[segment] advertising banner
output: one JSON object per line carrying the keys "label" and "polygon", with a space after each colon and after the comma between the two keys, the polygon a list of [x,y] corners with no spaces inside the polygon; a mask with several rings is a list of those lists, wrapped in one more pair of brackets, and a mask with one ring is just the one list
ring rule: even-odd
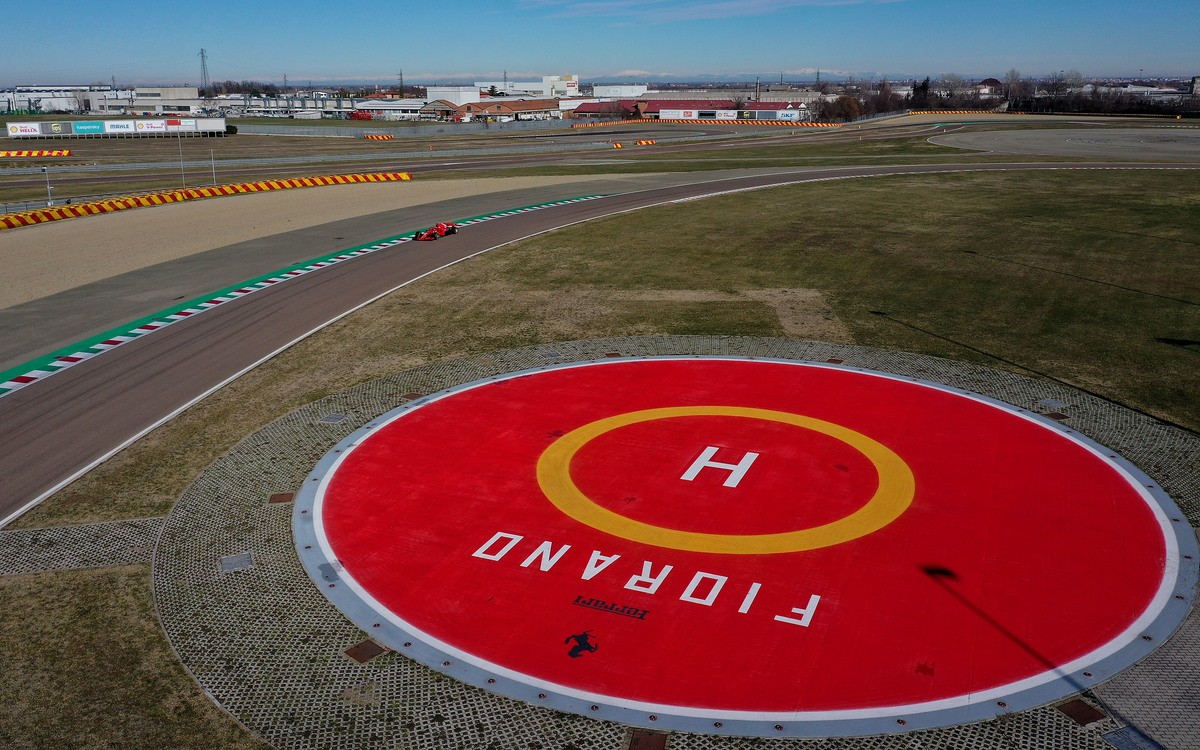
{"label": "advertising banner", "polygon": [[33,137],[41,135],[40,123],[7,123],[7,131],[10,137],[16,138],[25,137]]}
{"label": "advertising banner", "polygon": [[732,120],[738,118],[738,114],[736,110],[717,110],[715,114],[717,120]]}
{"label": "advertising banner", "polygon": [[198,119],[190,118],[160,120],[116,120],[60,122],[7,122],[4,126],[6,134],[12,138],[53,137],[66,137],[77,135],[131,134],[158,135],[169,133],[192,133],[201,132],[220,133],[225,131],[225,120],[221,118]]}
{"label": "advertising banner", "polygon": [[697,110],[666,109],[661,109],[659,118],[664,120],[673,119],[697,119]]}
{"label": "advertising banner", "polygon": [[801,120],[801,110],[779,110],[777,113],[777,119],[789,121],[797,121]]}

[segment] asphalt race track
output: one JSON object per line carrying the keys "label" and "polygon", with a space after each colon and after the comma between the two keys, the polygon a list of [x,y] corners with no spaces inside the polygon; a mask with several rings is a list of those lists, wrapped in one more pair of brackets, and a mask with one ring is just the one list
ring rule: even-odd
{"label": "asphalt race track", "polygon": [[996,154],[1072,156],[1070,157],[1200,162],[1200,126],[1180,126],[1176,128],[1092,128],[1045,130],[1017,130],[969,133],[954,133],[930,137],[930,142],[940,145],[983,151]]}
{"label": "asphalt race track", "polygon": [[[674,178],[686,182],[525,213],[479,225],[447,242],[407,244],[325,268],[228,303],[134,341],[0,398],[0,475],[6,478],[0,493],[0,522],[7,522],[179,411],[286,347],[371,300],[450,263],[543,232],[616,213],[719,193],[820,180],[891,174],[939,173],[976,170],[1061,169],[1063,164],[995,164],[836,168],[784,171],[732,178],[691,174]],[[313,257],[326,247],[311,252],[294,233],[278,237],[292,257]],[[1074,163],[1072,169],[1109,169],[1107,163]],[[1123,168],[1172,168],[1160,163],[1128,163]],[[560,197],[582,194],[565,188]]]}

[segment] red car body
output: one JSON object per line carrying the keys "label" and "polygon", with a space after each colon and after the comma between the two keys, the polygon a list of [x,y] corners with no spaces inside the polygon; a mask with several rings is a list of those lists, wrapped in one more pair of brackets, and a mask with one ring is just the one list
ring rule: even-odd
{"label": "red car body", "polygon": [[456,234],[458,230],[457,225],[452,222],[443,222],[424,230],[420,230],[414,234],[413,240],[420,241],[436,240],[440,237],[452,234]]}

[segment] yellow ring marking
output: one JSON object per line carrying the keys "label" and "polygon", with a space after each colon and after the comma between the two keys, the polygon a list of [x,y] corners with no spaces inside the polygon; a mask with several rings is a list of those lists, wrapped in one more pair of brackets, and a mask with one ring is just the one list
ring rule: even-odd
{"label": "yellow ring marking", "polygon": [[[785,412],[745,407],[711,406],[693,406],[640,410],[598,420],[567,433],[548,447],[538,460],[537,477],[543,493],[559,510],[587,526],[625,539],[673,549],[726,554],[771,554],[819,549],[860,538],[885,527],[898,518],[910,506],[915,490],[914,477],[908,465],[894,452],[871,438],[834,423]],[[598,505],[578,489],[570,475],[570,463],[577,452],[591,440],[612,430],[647,421],[690,416],[730,416],[779,422],[825,434],[858,450],[876,467],[879,486],[867,503],[852,514],[820,526],[787,532],[749,535],[727,535],[686,531],[656,526],[628,518]]]}

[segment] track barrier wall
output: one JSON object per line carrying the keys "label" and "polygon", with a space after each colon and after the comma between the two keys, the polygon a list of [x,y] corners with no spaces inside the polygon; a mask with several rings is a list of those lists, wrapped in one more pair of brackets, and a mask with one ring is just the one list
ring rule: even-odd
{"label": "track barrier wall", "polygon": [[63,157],[72,155],[70,150],[0,150],[0,158],[29,157]]}
{"label": "track barrier wall", "polygon": [[412,179],[411,174],[406,172],[353,174],[274,180],[232,184],[141,195],[91,202],[61,205],[32,211],[0,215],[0,231],[52,221],[114,212],[136,208],[211,198],[276,190],[374,182],[408,181]]}

